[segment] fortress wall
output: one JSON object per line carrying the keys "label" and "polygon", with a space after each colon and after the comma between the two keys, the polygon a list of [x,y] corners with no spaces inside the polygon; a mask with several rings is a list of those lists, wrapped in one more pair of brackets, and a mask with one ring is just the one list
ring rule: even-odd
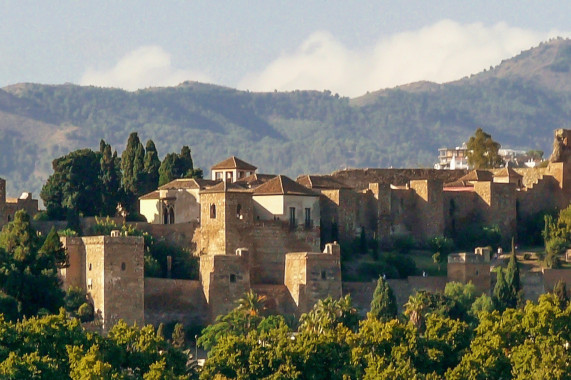
{"label": "fortress wall", "polygon": [[370,183],[379,183],[390,184],[398,186],[403,186],[412,180],[436,179],[446,183],[454,182],[469,172],[466,170],[447,170],[425,169],[368,169],[348,169],[335,172],[331,174],[333,178],[349,186],[359,189],[367,189]]}
{"label": "fortress wall", "polygon": [[252,286],[252,290],[257,294],[266,297],[265,306],[269,312],[285,315],[292,315],[296,313],[297,309],[296,305],[288,289],[285,285],[278,285],[258,284]]}
{"label": "fortress wall", "polygon": [[157,326],[161,323],[167,323],[175,321],[181,322],[187,327],[193,325],[205,325],[209,319],[208,306],[202,288],[200,281],[156,278],[145,278],[145,292],[144,296],[145,304],[145,323],[149,323]]}
{"label": "fortress wall", "polygon": [[390,208],[391,212],[391,220],[390,235],[408,234],[413,230],[416,221],[415,206],[416,202],[414,193],[409,189],[391,189],[391,204]]}
{"label": "fortress wall", "polygon": [[470,191],[443,191],[443,208],[445,224],[445,231],[448,236],[453,236],[468,223],[475,221],[477,214],[478,195],[474,192]]}
{"label": "fortress wall", "polygon": [[416,219],[414,226],[413,233],[416,239],[421,242],[425,241],[431,237],[443,234],[444,230],[443,189],[441,181],[435,180],[415,180],[410,182],[410,188],[415,192],[415,206],[412,210]]}
{"label": "fortress wall", "polygon": [[525,189],[516,192],[516,196],[518,203],[518,217],[525,217],[530,216],[542,211],[548,211],[557,208],[565,207],[565,198],[562,193],[558,183],[554,177],[547,175],[541,179],[530,188]]}
{"label": "fortress wall", "polygon": [[304,229],[302,225],[294,230],[290,230],[288,222],[278,221],[256,221],[251,233],[252,243],[252,252],[251,265],[252,283],[255,284],[263,283],[270,284],[284,284],[285,254],[289,252],[320,251],[320,232],[319,228]]}

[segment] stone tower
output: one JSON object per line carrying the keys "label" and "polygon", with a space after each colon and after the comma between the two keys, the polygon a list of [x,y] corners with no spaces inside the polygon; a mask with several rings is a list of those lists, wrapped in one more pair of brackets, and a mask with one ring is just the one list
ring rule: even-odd
{"label": "stone tower", "polygon": [[86,291],[89,300],[94,308],[96,320],[101,322],[104,331],[110,329],[120,318],[129,324],[137,323],[139,325],[144,325],[144,238],[139,236],[120,236],[118,231],[113,231],[111,236],[97,236],[77,238],[62,237],[62,242],[70,257],[70,266],[60,272],[65,289],[71,286],[78,286]]}
{"label": "stone tower", "polygon": [[254,217],[252,195],[250,191],[231,184],[221,183],[213,187],[200,192],[201,211],[200,244],[199,250],[202,255],[220,255],[227,254],[234,255],[237,248],[251,248],[251,241],[250,236],[253,226]]}

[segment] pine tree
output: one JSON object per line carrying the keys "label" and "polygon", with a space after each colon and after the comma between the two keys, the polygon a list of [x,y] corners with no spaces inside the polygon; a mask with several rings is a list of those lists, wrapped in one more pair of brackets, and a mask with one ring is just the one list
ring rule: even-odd
{"label": "pine tree", "polygon": [[503,312],[509,305],[510,300],[512,296],[510,289],[505,279],[503,271],[501,267],[498,267],[497,274],[497,281],[493,291],[493,301],[495,309],[501,312]]}
{"label": "pine tree", "polygon": [[475,135],[470,138],[467,144],[468,152],[467,157],[469,166],[475,169],[495,168],[500,166],[504,162],[498,152],[501,146],[501,145],[493,140],[491,136],[480,128],[475,131]]}
{"label": "pine tree", "polygon": [[144,161],[145,183],[145,187],[143,193],[147,193],[154,190],[158,187],[159,181],[159,169],[161,164],[155,144],[152,140],[148,140],[146,144]]}
{"label": "pine tree", "polygon": [[388,283],[381,277],[378,280],[372,299],[370,316],[382,321],[387,321],[393,319],[397,316],[397,308],[396,299]]}

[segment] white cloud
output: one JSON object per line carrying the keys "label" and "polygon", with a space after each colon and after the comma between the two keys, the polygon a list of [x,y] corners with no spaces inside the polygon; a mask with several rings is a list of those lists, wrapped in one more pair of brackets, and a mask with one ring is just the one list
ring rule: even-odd
{"label": "white cloud", "polygon": [[209,78],[205,75],[198,72],[186,70],[178,69],[172,66],[170,54],[165,51],[159,46],[143,46],[127,54],[120,59],[114,67],[106,70],[99,70],[92,68],[88,68],[79,82],[83,85],[93,85],[105,87],[116,87],[128,90],[135,90],[143,88],[161,86],[169,86],[176,85],[188,80],[208,82]]}
{"label": "white cloud", "polygon": [[538,32],[512,27],[503,22],[489,27],[479,23],[463,25],[447,19],[433,25],[414,31],[399,33],[379,40],[376,45],[365,49],[355,50],[347,47],[337,41],[330,33],[321,31],[312,34],[296,51],[282,55],[260,72],[248,74],[239,84],[239,88],[261,91],[308,89],[328,89],[346,96],[358,96],[367,92],[422,80],[428,80],[441,83],[461,78],[498,64],[503,59],[509,58],[549,38],[558,35],[555,31],[547,33]]}

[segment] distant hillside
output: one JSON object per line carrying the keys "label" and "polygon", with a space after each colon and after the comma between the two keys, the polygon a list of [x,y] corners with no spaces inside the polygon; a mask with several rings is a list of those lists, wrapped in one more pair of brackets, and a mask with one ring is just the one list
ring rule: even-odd
{"label": "distant hillside", "polygon": [[284,173],[293,177],[302,173],[326,173],[346,167],[431,167],[435,161],[438,147],[460,145],[480,126],[506,147],[540,149],[549,154],[553,128],[570,127],[571,97],[571,41],[558,39],[542,44],[479,74],[446,84],[421,82],[370,93],[355,99],[341,98],[328,92],[305,91],[260,93],[246,92],[219,86],[189,82],[174,87],[149,89],[131,92],[121,90],[69,85],[17,84],[0,89],[0,176],[9,180],[8,192],[13,196],[24,190],[31,190],[37,195],[43,182],[51,172],[51,160],[72,150],[83,147],[97,148],[101,137],[121,152],[131,131],[138,131],[142,140],[153,138],[162,157],[168,152],[179,151],[182,145],[191,145],[195,163],[205,169],[230,155],[236,155],[258,166],[262,173]]}

